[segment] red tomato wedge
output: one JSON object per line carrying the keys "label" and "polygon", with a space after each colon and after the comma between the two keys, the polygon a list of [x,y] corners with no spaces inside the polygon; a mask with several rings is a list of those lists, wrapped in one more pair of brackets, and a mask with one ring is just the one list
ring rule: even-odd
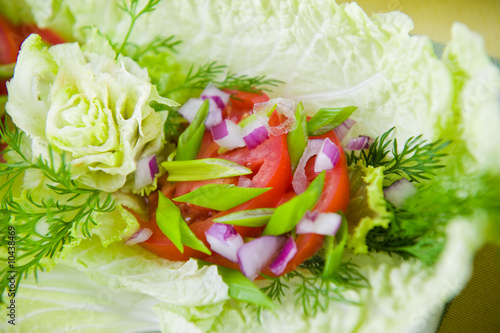
{"label": "red tomato wedge", "polygon": [[[292,176],[287,144],[286,135],[272,136],[254,149],[241,148],[218,155],[217,151],[219,147],[212,139],[211,134],[207,132],[204,137],[198,158],[204,158],[213,157],[227,159],[249,168],[254,172],[249,177],[254,187],[272,187],[269,191],[245,203],[224,212],[219,212],[183,203],[176,203],[180,209],[194,234],[209,247],[205,233],[213,224],[213,219],[236,211],[268,207],[276,207],[293,197],[296,193],[290,192]],[[349,200],[349,183],[346,159],[341,146],[333,131],[315,138],[329,138],[341,150],[341,157],[336,167],[332,170],[326,172],[324,189],[316,206],[316,210],[323,212],[334,212],[345,209]],[[185,261],[192,257],[202,259],[208,262],[233,268],[239,269],[238,264],[231,261],[214,252],[210,256],[185,246],[184,253],[180,253],[170,240],[163,234],[157,225],[153,206],[157,199],[154,195],[149,198],[152,203],[153,212],[149,221],[141,221],[141,227],[151,228],[154,234],[146,241],[139,245],[165,259]],[[231,102],[223,113],[226,118],[237,122],[251,113],[254,103],[264,102],[268,99],[266,95],[228,91],[232,94]],[[322,246],[324,236],[313,234],[306,234],[297,236],[296,241],[298,251],[294,258],[289,262],[284,274],[293,270],[305,260],[315,254]],[[169,198],[180,196],[208,183],[225,183],[238,184],[240,177],[234,177],[226,179],[203,181],[171,183],[163,181],[162,192]],[[257,237],[261,235],[263,228],[255,228],[234,226],[242,237]],[[306,174],[310,182],[317,175],[311,168],[307,167]],[[271,125],[279,124],[280,118],[275,114],[271,119]],[[264,270],[264,274],[274,276],[269,270]],[[315,162],[313,157],[308,165]]]}

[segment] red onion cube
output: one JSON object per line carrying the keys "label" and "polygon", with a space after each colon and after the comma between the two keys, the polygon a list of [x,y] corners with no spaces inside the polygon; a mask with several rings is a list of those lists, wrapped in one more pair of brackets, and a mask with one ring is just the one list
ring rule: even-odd
{"label": "red onion cube", "polygon": [[342,221],[342,216],[336,213],[320,213],[314,218],[312,218],[306,214],[296,226],[296,234],[306,234],[311,233],[328,236],[334,236],[339,229]]}
{"label": "red onion cube", "polygon": [[222,111],[226,106],[229,100],[230,96],[231,95],[225,92],[224,92],[216,87],[211,83],[209,83],[202,92],[201,97],[202,100],[209,99],[213,100],[218,108]]}
{"label": "red onion cube", "polygon": [[359,136],[359,137],[351,139],[347,144],[345,147],[346,150],[359,150],[368,149],[369,147],[369,142],[370,138],[367,136]]}
{"label": "red onion cube", "polygon": [[240,126],[231,121],[226,119],[219,124],[211,128],[211,130],[214,141],[221,147],[231,149],[239,147],[245,147],[245,142],[242,136],[242,130]]}
{"label": "red onion cube", "polygon": [[182,105],[178,111],[180,115],[186,119],[190,124],[193,121],[197,113],[203,102],[201,99],[197,98],[192,98]]}
{"label": "red onion cube", "polygon": [[285,243],[282,248],[280,252],[276,258],[269,266],[270,270],[277,276],[281,275],[285,270],[287,265],[297,252],[297,247],[295,242],[292,236],[290,236]]}
{"label": "red onion cube", "polygon": [[242,237],[236,231],[232,225],[223,224],[215,223],[205,232],[206,238],[210,246],[211,250],[234,262],[238,262],[237,254],[237,250],[244,244]]}
{"label": "red onion cube", "polygon": [[152,229],[146,228],[141,228],[135,233],[126,241],[124,243],[125,245],[129,245],[129,246],[143,242],[149,239],[153,233]]}
{"label": "red onion cube", "polygon": [[326,138],[323,142],[319,152],[316,158],[314,169],[315,172],[318,173],[324,170],[330,170],[334,168],[338,162],[340,158],[340,152],[338,148],[330,139]]}
{"label": "red onion cube", "polygon": [[222,121],[222,112],[221,110],[212,99],[209,99],[209,111],[206,119],[204,123],[207,129],[210,129],[215,126],[221,123]]}
{"label": "red onion cube", "polygon": [[400,208],[408,198],[414,195],[417,191],[416,187],[410,181],[405,178],[402,178],[392,184],[384,190],[384,195],[387,200],[393,204],[396,208]]}
{"label": "red onion cube", "polygon": [[237,252],[237,257],[241,272],[250,280],[252,281],[257,277],[259,272],[263,269],[276,257],[286,240],[286,238],[282,236],[262,236],[242,245]]}
{"label": "red onion cube", "polygon": [[267,139],[269,138],[269,134],[265,126],[261,124],[257,119],[246,125],[243,129],[243,139],[248,149],[254,149]]}
{"label": "red onion cube", "polygon": [[134,174],[134,188],[137,190],[142,188],[153,183],[155,176],[159,171],[159,169],[156,158],[156,155],[150,155],[138,161],[137,164],[136,170]]}
{"label": "red onion cube", "polygon": [[345,137],[348,132],[356,122],[354,120],[350,119],[346,119],[345,121],[333,129],[337,137],[340,141]]}
{"label": "red onion cube", "polygon": [[319,139],[312,139],[314,140],[309,140],[305,150],[294,173],[292,181],[292,187],[296,194],[302,193],[307,189],[308,183],[307,178],[305,172],[305,168],[307,163],[309,159],[319,153],[323,144],[323,140]]}

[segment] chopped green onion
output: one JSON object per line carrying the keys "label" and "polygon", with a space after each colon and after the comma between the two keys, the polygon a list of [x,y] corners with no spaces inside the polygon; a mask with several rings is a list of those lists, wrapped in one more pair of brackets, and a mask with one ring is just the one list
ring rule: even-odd
{"label": "chopped green onion", "polygon": [[325,246],[326,250],[325,263],[322,275],[327,278],[333,276],[337,271],[340,266],[344,249],[347,241],[348,231],[347,222],[345,218],[342,213],[342,222],[338,232],[335,236],[327,236],[325,240]]}
{"label": "chopped green onion", "polygon": [[[233,299],[246,302],[270,309],[274,309],[275,305],[274,304],[265,293],[247,278],[238,270],[233,269],[222,266],[218,266],[218,272],[222,279],[227,284],[229,289],[228,292],[229,296]],[[209,265],[209,263],[199,260],[198,263],[201,266]]]}
{"label": "chopped green onion", "polygon": [[323,108],[318,111],[307,123],[307,128],[309,136],[315,136],[324,134],[333,129],[349,118],[352,114],[358,107],[352,106],[348,107],[340,108]]}
{"label": "chopped green onion", "polygon": [[287,140],[288,148],[292,170],[293,171],[295,170],[304,152],[307,145],[308,139],[307,120],[303,105],[303,104],[299,102],[295,115],[297,126],[295,129],[287,134]]}
{"label": "chopped green onion", "polygon": [[239,226],[254,227],[260,227],[266,225],[270,219],[273,214],[275,210],[274,208],[260,208],[258,209],[246,210],[233,213],[214,219],[214,222],[235,225]]}
{"label": "chopped green onion", "polygon": [[175,158],[176,161],[180,161],[191,160],[195,159],[199,151],[201,144],[205,131],[205,127],[204,123],[209,111],[209,101],[205,100],[200,107],[197,112],[192,122],[182,133],[179,137]]}
{"label": "chopped green onion", "polygon": [[193,181],[213,179],[225,178],[243,175],[252,174],[251,170],[234,162],[222,159],[210,158],[202,159],[186,161],[166,161],[161,164],[168,172],[168,181]]}
{"label": "chopped green onion", "polygon": [[182,254],[184,251],[184,245],[208,254],[211,254],[210,250],[205,246],[203,242],[196,237],[184,220],[178,207],[171,201],[160,191],[158,201],[158,206],[156,216],[157,223],[161,231],[168,237]]}
{"label": "chopped green onion", "polygon": [[179,197],[173,199],[174,201],[183,202],[188,202],[188,203],[203,207],[223,211],[235,207],[260,195],[271,189],[272,188],[257,188],[241,187],[231,184],[208,184]]}
{"label": "chopped green onion", "polygon": [[307,211],[313,209],[319,199],[320,196],[323,189],[325,178],[325,172],[323,171],[315,178],[304,192],[278,207],[275,211],[263,232],[263,235],[275,235],[275,236],[284,234],[292,230],[302,218]]}
{"label": "chopped green onion", "polygon": [[[253,113],[251,114],[239,122],[238,125],[242,128],[243,128],[250,123],[255,120],[257,120],[257,118],[255,114]],[[270,117],[276,109],[277,108],[277,104],[274,104],[272,108],[266,113],[267,117]]]}

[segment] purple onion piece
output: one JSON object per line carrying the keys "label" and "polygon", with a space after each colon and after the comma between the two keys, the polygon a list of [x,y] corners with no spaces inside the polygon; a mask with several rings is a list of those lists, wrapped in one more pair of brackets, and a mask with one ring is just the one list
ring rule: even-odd
{"label": "purple onion piece", "polygon": [[214,141],[217,140],[223,139],[225,137],[230,133],[228,133],[227,122],[225,121],[223,121],[219,124],[214,126],[211,130]]}
{"label": "purple onion piece", "polygon": [[201,95],[201,99],[203,100],[208,98],[211,99],[220,110],[223,110],[226,106],[229,100],[230,96],[231,95],[225,92],[224,92],[216,87],[211,83],[209,83],[205,88],[202,93]]}
{"label": "purple onion piece", "polygon": [[211,129],[214,140],[219,146],[223,148],[232,149],[246,146],[245,142],[242,136],[242,130],[240,126],[231,121],[226,119],[219,124],[215,126]]}
{"label": "purple onion piece", "polygon": [[286,238],[282,236],[262,236],[242,245],[237,252],[237,257],[241,272],[250,280],[252,281],[257,277],[259,272],[267,266],[271,260],[275,258],[285,242]]}
{"label": "purple onion piece", "polygon": [[221,110],[223,110],[225,107],[226,106],[224,102],[220,96],[211,96],[201,95],[201,100],[203,100],[210,99],[214,101],[217,107]]}
{"label": "purple onion piece", "polygon": [[134,189],[138,190],[144,187],[153,183],[155,176],[159,171],[159,169],[156,158],[156,155],[151,155],[146,157],[145,157],[138,161],[137,164],[136,170],[134,174]]}
{"label": "purple onion piece", "polygon": [[238,234],[232,225],[214,223],[205,233],[207,241],[210,245],[211,250],[234,262],[238,262],[237,254],[237,250],[244,244],[241,235]]}
{"label": "purple onion piece", "polygon": [[356,122],[355,121],[351,119],[348,119],[335,128],[334,127],[334,131],[336,135],[340,142],[344,137],[345,137],[348,132]]}
{"label": "purple onion piece", "polygon": [[156,157],[156,155],[153,155],[151,159],[149,160],[148,165],[152,181],[153,180],[154,180],[156,174],[159,173],[159,169]]}
{"label": "purple onion piece", "polygon": [[337,146],[332,143],[330,139],[326,138],[323,142],[320,151],[317,156],[314,167],[314,171],[318,173],[324,170],[330,170],[334,168],[337,164],[340,158],[340,152]]}
{"label": "purple onion piece", "polygon": [[367,149],[369,148],[369,144],[370,138],[367,136],[359,136],[359,137],[351,139],[347,144],[345,147],[346,150],[360,150]]}
{"label": "purple onion piece", "polygon": [[415,194],[417,190],[413,183],[406,179],[407,178],[402,178],[391,185],[384,190],[384,195],[387,200],[393,204],[396,208],[400,208],[404,203],[407,199]]}
{"label": "purple onion piece", "polygon": [[248,149],[254,149],[267,139],[269,138],[269,134],[267,129],[258,120],[250,123],[243,128],[243,139]]}
{"label": "purple onion piece", "polygon": [[285,270],[289,262],[294,257],[297,252],[297,247],[295,242],[292,236],[290,236],[285,243],[282,248],[280,252],[276,258],[269,266],[270,270],[277,276],[282,274]]}
{"label": "purple onion piece", "polygon": [[147,228],[141,228],[131,236],[128,240],[124,242],[125,245],[129,245],[129,246],[143,242],[149,239],[153,233],[151,229]]}
{"label": "purple onion piece", "polygon": [[182,105],[178,111],[181,116],[183,117],[190,122],[191,124],[194,119],[197,113],[203,102],[201,99],[196,98],[192,98]]}
{"label": "purple onion piece", "polygon": [[319,139],[312,139],[314,140],[309,140],[305,150],[294,173],[292,183],[292,187],[296,194],[302,193],[307,189],[308,183],[307,178],[305,172],[305,168],[308,160],[312,157],[316,155],[320,152],[323,142],[323,140]]}
{"label": "purple onion piece", "polygon": [[299,222],[296,227],[296,234],[307,234],[311,233],[328,236],[332,236],[336,234],[340,227],[342,220],[341,214],[333,213],[319,213],[315,219],[311,219],[306,214]]}

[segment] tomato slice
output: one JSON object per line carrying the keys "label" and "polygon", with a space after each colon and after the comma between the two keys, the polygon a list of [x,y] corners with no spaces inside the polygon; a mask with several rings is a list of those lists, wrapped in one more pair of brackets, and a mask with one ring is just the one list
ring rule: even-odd
{"label": "tomato slice", "polygon": [[[249,178],[253,187],[272,187],[269,191],[243,204],[224,212],[219,212],[199,207],[182,204],[178,204],[193,233],[209,247],[204,233],[213,225],[214,218],[241,210],[269,207],[275,207],[296,195],[289,190],[292,178],[286,135],[272,136],[256,148],[249,151],[246,147],[221,154],[216,153],[219,147],[213,140],[210,133],[206,133],[199,153],[198,158],[214,157],[227,159],[249,168],[253,171]],[[349,199],[349,185],[347,164],[343,150],[335,134],[331,132],[315,138],[328,138],[341,150],[341,157],[336,167],[332,170],[326,172],[324,189],[317,204],[315,209],[320,212],[334,212],[346,209]],[[170,240],[157,227],[154,210],[149,221],[141,221],[141,226],[150,228],[153,232],[151,238],[139,245],[165,259],[187,261],[190,257],[199,258],[212,263],[238,269],[238,264],[232,262],[216,253],[208,255],[185,246],[184,253],[180,253]],[[232,93],[231,103],[225,111],[225,117],[237,122],[251,112],[254,103],[267,101],[267,96],[257,94],[228,91]],[[296,237],[297,253],[287,266],[285,273],[292,271],[306,259],[315,254],[322,247],[324,236],[313,234],[306,234]],[[167,197],[172,198],[182,195],[208,183],[226,183],[239,184],[240,176],[221,180],[193,182],[181,182],[174,184],[163,182],[162,191]],[[255,228],[234,226],[242,237],[257,237],[261,235],[263,228]],[[311,168],[306,168],[306,174],[311,181],[317,174]],[[280,119],[275,114],[271,119],[271,123],[279,123]],[[274,276],[269,270],[264,270],[264,274]],[[153,197],[151,201],[157,200]],[[310,164],[315,160],[311,159]]]}

